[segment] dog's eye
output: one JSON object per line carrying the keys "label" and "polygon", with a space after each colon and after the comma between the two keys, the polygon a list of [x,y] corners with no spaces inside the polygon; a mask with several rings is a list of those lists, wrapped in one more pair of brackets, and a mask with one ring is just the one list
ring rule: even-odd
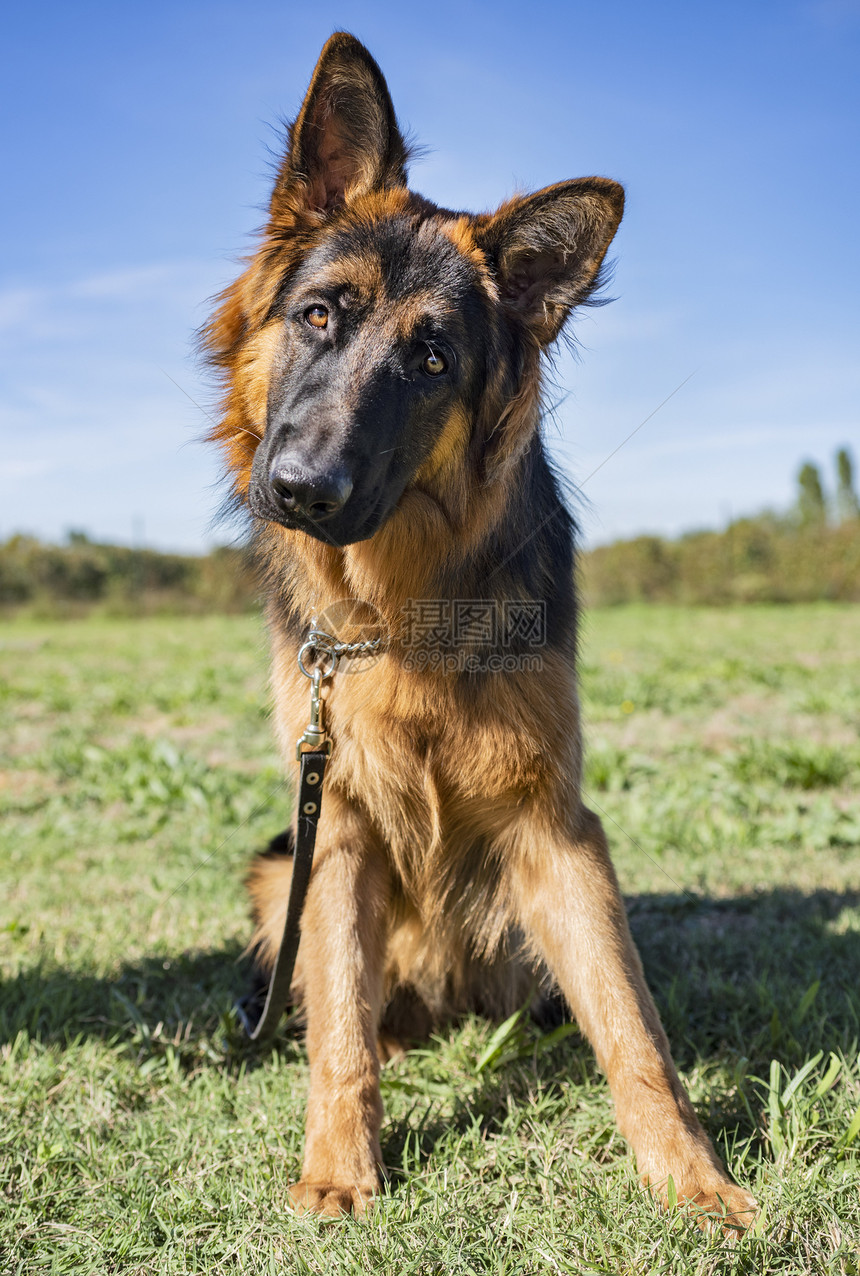
{"label": "dog's eye", "polygon": [[329,311],[323,306],[319,305],[315,305],[306,310],[304,316],[306,321],[309,325],[318,329],[325,329],[328,324]]}
{"label": "dog's eye", "polygon": [[447,370],[447,362],[441,355],[431,349],[423,360],[421,365],[422,369],[427,375],[435,377],[440,375]]}

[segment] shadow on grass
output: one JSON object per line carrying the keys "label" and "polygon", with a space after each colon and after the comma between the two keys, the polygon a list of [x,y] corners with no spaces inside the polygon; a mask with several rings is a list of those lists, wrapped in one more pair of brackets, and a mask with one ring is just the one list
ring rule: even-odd
{"label": "shadow on grass", "polygon": [[[637,896],[627,899],[631,925],[677,1061],[683,1068],[704,1067],[706,1084],[709,1066],[729,1064],[737,1083],[726,1089],[724,1076],[709,1091],[705,1111],[698,1105],[702,1121],[714,1140],[724,1135],[757,1138],[760,1134],[743,1092],[750,1093],[746,1078],[767,1076],[770,1060],[776,1057],[790,1070],[821,1050],[856,1054],[860,1032],[860,930],[847,928],[845,913],[860,908],[860,891],[843,892],[779,890],[722,900],[694,899],[682,894]],[[533,1091],[536,1070],[544,1093],[571,1075],[597,1077],[598,1069],[589,1045],[577,1035],[567,1038],[547,1054],[536,1054],[486,1074],[479,1088],[455,1102],[453,1110],[437,1117],[429,1100],[422,1115],[389,1123],[383,1133],[383,1157],[388,1167],[427,1162],[438,1142],[479,1125],[483,1134],[499,1133],[509,1114],[509,1098],[526,1100]],[[392,1190],[408,1172],[392,1171]]]}
{"label": "shadow on grass", "polygon": [[[860,932],[845,925],[844,913],[860,908],[860,891],[805,893],[785,889],[719,900],[693,899],[682,894],[635,896],[627,901],[631,924],[678,1063],[685,1067],[730,1055],[743,1056],[754,1069],[776,1056],[787,1064],[816,1050],[852,1050],[860,1037]],[[238,945],[203,953],[163,953],[123,967],[109,978],[65,969],[31,968],[0,984],[0,1043],[14,1040],[21,1031],[46,1043],[63,1043],[82,1037],[121,1040],[124,1034],[151,1035],[159,1024],[161,1040],[209,1037],[226,1023],[226,1013],[244,988],[246,973]],[[241,1051],[241,1039],[229,1033],[230,1043]],[[573,1039],[565,1049],[585,1049]]]}
{"label": "shadow on grass", "polygon": [[787,1064],[818,1050],[856,1050],[860,1033],[860,927],[847,915],[860,909],[860,890],[843,891],[781,889],[717,900],[673,894],[640,896],[627,900],[631,926],[676,1057],[682,1067],[731,1053],[747,1058],[755,1068],[776,1056]]}
{"label": "shadow on grass", "polygon": [[218,951],[159,954],[121,967],[115,975],[107,977],[60,968],[33,967],[0,984],[0,1043],[14,1040],[21,1031],[46,1043],[65,1043],[83,1037],[113,1039],[136,1032],[152,1035],[157,1025],[163,1026],[159,1035],[168,1040],[179,1031],[186,1038],[212,1032],[244,987],[246,972],[238,943]]}

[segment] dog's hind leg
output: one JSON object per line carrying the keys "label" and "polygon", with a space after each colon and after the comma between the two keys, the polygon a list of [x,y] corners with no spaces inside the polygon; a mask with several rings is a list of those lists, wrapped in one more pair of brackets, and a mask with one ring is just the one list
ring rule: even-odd
{"label": "dog's hind leg", "polygon": [[553,972],[580,1028],[586,1033],[609,1080],[620,1130],[633,1147],[641,1176],[667,1203],[671,1175],[679,1199],[685,1199],[702,1222],[740,1231],[752,1221],[757,1207],[751,1195],[729,1179],[696,1116],[675,1069],[667,1038],[645,982],[639,957],[632,940],[600,821],[593,813],[581,808],[571,829],[562,830],[536,812],[529,822],[518,828],[508,861],[511,906],[536,951]]}
{"label": "dog's hind leg", "polygon": [[295,1208],[330,1215],[362,1213],[379,1180],[381,1165],[379,1134],[382,1114],[376,1034],[381,1010],[390,885],[386,854],[366,819],[334,792],[327,792],[318,834],[315,862],[303,915],[300,949],[310,1075],[306,1139],[301,1181],[289,1189]]}
{"label": "dog's hind leg", "polygon": [[[254,923],[254,933],[245,953],[254,956],[246,999],[261,1011],[265,1002],[270,976],[283,934],[292,878],[294,843],[292,830],[286,830],[271,840],[266,850],[255,856],[245,882],[251,900]],[[296,967],[293,978],[291,1002],[295,1002],[300,979],[300,966]]]}

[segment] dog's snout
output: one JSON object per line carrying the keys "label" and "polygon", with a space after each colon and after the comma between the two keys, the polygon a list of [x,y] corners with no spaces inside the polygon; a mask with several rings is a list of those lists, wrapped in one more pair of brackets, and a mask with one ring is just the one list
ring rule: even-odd
{"label": "dog's snout", "polygon": [[336,469],[315,475],[291,466],[275,465],[270,473],[269,479],[272,495],[278,506],[287,514],[307,517],[316,522],[330,518],[342,509],[351,494],[353,486],[351,478],[342,470]]}

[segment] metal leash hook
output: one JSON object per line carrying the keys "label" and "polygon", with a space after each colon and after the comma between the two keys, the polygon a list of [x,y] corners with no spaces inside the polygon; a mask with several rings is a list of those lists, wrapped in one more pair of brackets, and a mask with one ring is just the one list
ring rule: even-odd
{"label": "metal leash hook", "polygon": [[[300,671],[312,682],[311,693],[310,720],[296,746],[296,760],[301,760],[303,750],[324,750],[329,757],[333,746],[323,726],[323,702],[321,698],[321,683],[335,674],[340,658],[350,658],[376,654],[380,649],[383,640],[379,637],[351,643],[342,642],[326,632],[312,627],[298,654],[298,663]],[[326,666],[308,668],[303,660],[307,653],[320,655],[330,663]]]}
{"label": "metal leash hook", "polygon": [[[323,680],[332,677],[336,670],[339,658],[333,647],[334,641],[329,636],[318,631],[312,631],[308,639],[301,647],[298,654],[298,664],[301,671],[311,682],[310,719],[296,745],[296,758],[300,761],[304,749],[311,751],[323,751],[330,757],[333,742],[327,737],[323,722],[324,705],[321,696],[321,687]],[[305,653],[319,653],[328,658],[329,665],[309,669],[304,662]],[[320,639],[329,639],[321,643]]]}

